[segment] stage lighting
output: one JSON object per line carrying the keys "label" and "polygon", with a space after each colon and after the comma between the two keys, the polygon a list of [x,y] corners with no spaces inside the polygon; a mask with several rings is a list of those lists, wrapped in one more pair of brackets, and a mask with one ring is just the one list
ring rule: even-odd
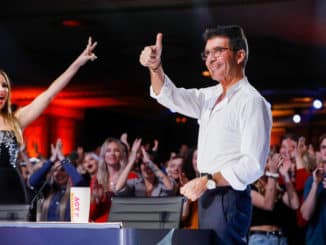
{"label": "stage lighting", "polygon": [[293,122],[297,124],[301,122],[301,116],[298,114],[294,114],[292,118]]}
{"label": "stage lighting", "polygon": [[320,99],[316,99],[313,101],[313,105],[314,109],[321,109],[323,105],[322,101]]}

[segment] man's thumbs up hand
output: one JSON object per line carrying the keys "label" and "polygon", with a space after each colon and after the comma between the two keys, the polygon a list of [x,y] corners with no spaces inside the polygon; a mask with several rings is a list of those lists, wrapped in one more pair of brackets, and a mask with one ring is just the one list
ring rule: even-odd
{"label": "man's thumbs up hand", "polygon": [[162,33],[158,33],[156,37],[156,40],[155,45],[147,46],[145,47],[141,53],[139,61],[144,67],[148,67],[151,70],[155,72],[161,65],[161,55],[163,46],[162,43],[163,35]]}

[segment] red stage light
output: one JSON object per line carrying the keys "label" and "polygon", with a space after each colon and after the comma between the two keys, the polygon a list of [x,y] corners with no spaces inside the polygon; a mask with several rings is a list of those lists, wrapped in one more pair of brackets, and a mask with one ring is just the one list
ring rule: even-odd
{"label": "red stage light", "polygon": [[76,20],[63,20],[62,23],[63,26],[68,27],[77,27],[81,26],[81,22]]}

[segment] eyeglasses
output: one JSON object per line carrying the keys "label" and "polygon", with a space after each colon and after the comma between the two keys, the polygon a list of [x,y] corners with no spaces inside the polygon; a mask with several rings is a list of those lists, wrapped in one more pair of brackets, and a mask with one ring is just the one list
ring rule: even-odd
{"label": "eyeglasses", "polygon": [[206,61],[209,56],[209,55],[216,56],[221,56],[224,51],[227,50],[234,50],[229,48],[223,47],[215,47],[210,50],[206,50],[201,53],[201,57],[203,61]]}

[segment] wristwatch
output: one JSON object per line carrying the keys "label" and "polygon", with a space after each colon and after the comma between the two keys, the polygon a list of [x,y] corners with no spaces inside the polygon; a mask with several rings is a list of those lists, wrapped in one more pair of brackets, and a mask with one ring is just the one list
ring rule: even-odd
{"label": "wristwatch", "polygon": [[212,174],[206,173],[208,174],[204,174],[207,176],[207,180],[208,179],[206,184],[206,188],[209,190],[215,189],[217,185],[216,186],[216,182],[213,178]]}

